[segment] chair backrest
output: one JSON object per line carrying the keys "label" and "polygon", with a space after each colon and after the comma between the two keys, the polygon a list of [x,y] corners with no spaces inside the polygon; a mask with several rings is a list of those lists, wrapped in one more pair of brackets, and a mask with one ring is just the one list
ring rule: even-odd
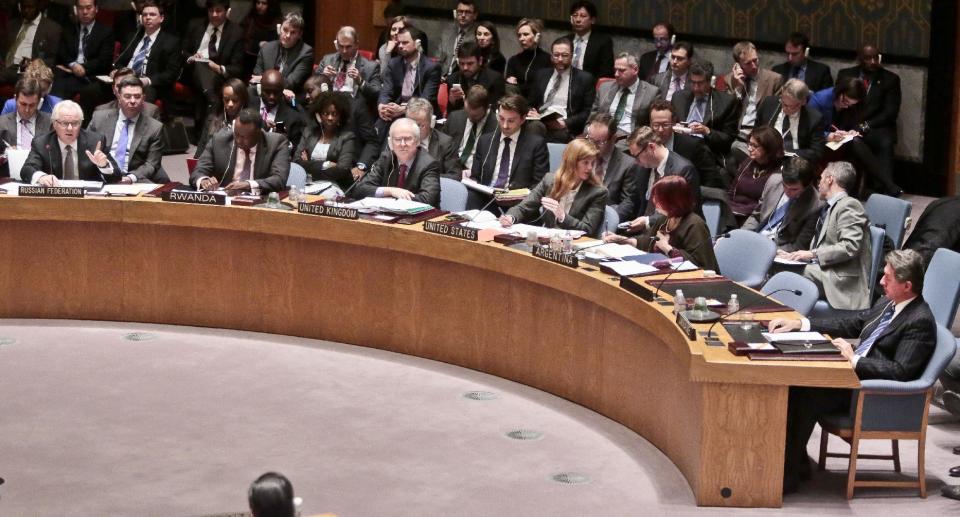
{"label": "chair backrest", "polygon": [[438,90],[437,99],[437,103],[440,109],[440,113],[442,116],[442,118],[446,118],[447,113],[449,96],[448,87],[447,83],[440,83]]}
{"label": "chair backrest", "polygon": [[440,201],[440,209],[451,212],[458,212],[466,210],[468,195],[467,187],[460,182],[450,178],[442,177],[440,179],[441,196]]}
{"label": "chair backrest", "polygon": [[702,205],[702,209],[705,221],[709,230],[710,234],[712,240],[716,240],[716,237],[719,231],[720,218],[721,214],[721,202],[716,200],[705,200]]}
{"label": "chair backrest", "polygon": [[885,233],[884,229],[871,225],[870,227],[871,241],[871,265],[869,279],[869,287],[870,299],[872,301],[877,282],[878,275],[883,263],[883,244]]}
{"label": "chair backrest", "polygon": [[932,355],[922,375],[916,380],[903,382],[887,380],[865,380],[861,382],[863,388],[873,390],[877,389],[904,392],[917,392],[925,390],[933,386],[955,355],[957,350],[957,340],[947,328],[937,324],[937,342]]}
{"label": "chair backrest", "polygon": [[597,92],[598,92],[601,86],[606,83],[617,80],[613,77],[602,77],[597,80],[595,87]]}
{"label": "chair backrest", "polygon": [[772,276],[763,286],[761,290],[763,294],[768,295],[780,289],[792,289],[801,291],[800,296],[788,291],[783,291],[775,293],[770,297],[792,308],[805,317],[813,307],[819,297],[819,290],[815,283],[799,274],[787,271],[782,271]]}
{"label": "chair backrest", "polygon": [[566,146],[566,144],[558,143],[547,143],[550,166],[550,172],[556,172],[560,167],[562,160],[562,156]]}
{"label": "chair backrest", "polygon": [[934,254],[924,276],[923,297],[930,307],[938,324],[950,328],[954,319],[960,302],[960,253],[944,248],[938,248]]}
{"label": "chair backrest", "polygon": [[751,231],[737,229],[731,231],[728,238],[722,238],[718,240],[714,248],[721,274],[730,279],[744,284],[750,287],[756,287],[761,285],[772,263],[776,253],[776,246],[771,239]]}
{"label": "chair backrest", "polygon": [[374,52],[370,50],[360,49],[357,52],[367,60],[374,60]]}
{"label": "chair backrest", "polygon": [[604,220],[602,226],[598,232],[597,237],[600,237],[604,231],[615,233],[619,222],[619,216],[616,210],[612,206],[608,205],[605,208]]}
{"label": "chair backrest", "polygon": [[864,209],[871,224],[883,227],[895,248],[899,249],[902,245],[908,220],[912,209],[912,204],[908,201],[880,194],[872,194],[865,203]]}
{"label": "chair backrest", "polygon": [[290,163],[290,169],[287,181],[287,186],[290,187],[296,186],[298,189],[303,190],[306,184],[306,171],[302,166],[296,163]]}

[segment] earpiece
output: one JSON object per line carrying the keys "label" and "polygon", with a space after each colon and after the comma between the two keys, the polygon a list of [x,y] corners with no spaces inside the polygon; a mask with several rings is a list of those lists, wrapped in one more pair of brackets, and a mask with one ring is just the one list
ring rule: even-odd
{"label": "earpiece", "polygon": [[415,42],[415,44],[417,51],[422,53],[423,51],[422,44],[420,39],[416,39]]}
{"label": "earpiece", "polygon": [[716,87],[716,82],[717,80],[715,75],[711,75],[710,82],[711,89],[715,89]]}
{"label": "earpiece", "polygon": [[534,39],[537,44],[541,43],[540,42],[541,36],[541,32],[540,34],[539,32],[534,35]]}
{"label": "earpiece", "polygon": [[806,47],[804,51],[804,56],[805,58],[809,58],[810,51],[810,47]]}
{"label": "earpiece", "polygon": [[73,15],[76,17],[78,17],[78,11],[76,6],[75,4],[72,8]]}
{"label": "earpiece", "polygon": [[452,13],[454,20],[457,20],[458,16],[457,14],[457,10],[453,8]]}
{"label": "earpiece", "polygon": [[878,57],[877,60],[878,64],[882,64],[882,54],[878,53]]}
{"label": "earpiece", "polygon": [[282,31],[281,28],[281,24],[277,24],[276,27],[276,29],[278,36],[280,35]]}
{"label": "earpiece", "polygon": [[335,48],[338,52],[340,51],[340,47],[339,43],[337,39],[336,38],[333,42]]}
{"label": "earpiece", "polygon": [[672,36],[671,34],[670,43],[672,47],[676,42],[676,36],[674,33]]}
{"label": "earpiece", "polygon": [[394,149],[392,138],[388,135],[387,141],[388,147],[392,152]]}

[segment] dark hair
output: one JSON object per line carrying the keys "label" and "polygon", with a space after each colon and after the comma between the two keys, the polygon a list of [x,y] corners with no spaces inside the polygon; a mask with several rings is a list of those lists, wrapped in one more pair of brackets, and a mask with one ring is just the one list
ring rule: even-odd
{"label": "dark hair", "polygon": [[588,0],[579,0],[572,3],[569,12],[571,16],[577,11],[582,8],[585,9],[591,18],[596,18],[598,15],[597,7],[594,3]]}
{"label": "dark hair", "polygon": [[565,36],[561,36],[555,40],[551,44],[551,51],[554,46],[561,45],[567,45],[572,51],[573,47],[574,49],[573,42],[569,37]]}
{"label": "dark hair", "polygon": [[902,250],[894,250],[887,253],[885,257],[886,264],[889,265],[894,272],[894,276],[898,282],[904,283],[908,281],[912,283],[911,289],[914,294],[921,295],[923,290],[924,276],[926,267],[924,259],[922,255],[913,249],[904,249]]}
{"label": "dark hair", "polygon": [[248,27],[253,23],[257,23],[261,25],[268,23],[272,26],[281,18],[281,6],[279,0],[267,0],[267,10],[262,16],[257,13],[256,6],[256,0],[251,3],[250,9],[244,18],[241,22],[241,27]]}
{"label": "dark hair", "polygon": [[481,50],[479,46],[473,41],[467,41],[462,43],[460,47],[457,52],[457,58],[463,58],[476,57],[478,60],[481,59]]}
{"label": "dark hair", "polygon": [[457,3],[459,6],[460,4],[472,6],[476,10],[475,0],[458,0]]}
{"label": "dark hair", "polygon": [[748,137],[757,140],[758,146],[763,149],[767,158],[772,160],[784,157],[784,145],[782,136],[777,130],[767,126],[760,126],[753,129]]}
{"label": "dark hair", "polygon": [[787,161],[782,170],[782,183],[794,185],[799,183],[806,187],[810,185],[813,179],[813,168],[810,162],[803,158],[796,156]]}
{"label": "dark hair", "polygon": [[247,107],[247,108],[242,109],[236,118],[236,122],[244,124],[254,124],[258,129],[262,129],[263,122],[258,111],[255,109]]}
{"label": "dark hair", "polygon": [[[99,7],[99,0],[93,0],[93,4],[95,7]],[[74,2],[74,6],[78,6],[79,2],[79,0],[75,0]]]}
{"label": "dark hair", "polygon": [[[210,9],[217,6],[222,7],[226,9],[230,9],[230,0],[206,0],[205,5],[205,9],[209,10]],[[254,1],[254,8],[255,6],[255,0]]]}
{"label": "dark hair", "polygon": [[477,23],[477,27],[484,27],[491,33],[492,37],[492,41],[491,46],[489,50],[490,55],[500,51],[500,41],[498,32],[496,26],[492,22],[488,21],[481,21]]}
{"label": "dark hair", "polygon": [[805,49],[809,46],[809,39],[807,35],[801,32],[792,32],[787,39],[787,43],[788,43],[794,46],[799,46]]}
{"label": "dark hair", "polygon": [[663,177],[654,184],[651,191],[651,201],[660,206],[668,217],[682,217],[690,213],[693,208],[693,195],[689,186],[684,177],[675,175],[669,175]]}
{"label": "dark hair", "polygon": [[31,78],[23,77],[17,81],[15,85],[15,97],[22,95],[27,96],[40,95],[42,91],[38,80]]}
{"label": "dark hair", "polygon": [[256,479],[248,489],[248,501],[253,517],[294,517],[296,512],[294,501],[294,493],[292,485],[288,479],[280,473],[272,472],[267,472]]}
{"label": "dark hair", "polygon": [[714,69],[713,64],[709,61],[704,61],[698,60],[693,62],[688,71],[688,75],[692,76],[705,77],[709,81],[714,75]]}
{"label": "dark hair", "polygon": [[144,0],[140,8],[139,13],[142,14],[145,8],[149,7],[153,7],[158,9],[160,15],[163,16],[165,15],[165,10],[164,6],[161,1],[155,0]]}
{"label": "dark hair", "polygon": [[616,134],[617,122],[609,112],[603,111],[598,111],[590,115],[585,126],[588,127],[593,124],[600,124],[606,126],[608,130],[608,136],[612,137]]}
{"label": "dark hair", "polygon": [[128,87],[136,87],[143,88],[143,84],[142,80],[134,75],[123,77],[118,85],[118,91],[122,91],[123,88]]}
{"label": "dark hair", "polygon": [[223,95],[222,93],[225,88],[230,87],[235,95],[239,98],[242,108],[245,108],[249,106],[249,92],[246,83],[238,78],[233,78],[226,80],[220,89],[221,95],[221,102],[218,102],[221,115],[225,110],[224,104],[222,101]]}
{"label": "dark hair", "polygon": [[866,90],[862,81],[857,77],[849,77],[847,78],[838,78],[835,88],[834,93],[835,98],[841,95],[844,95],[853,100],[862,101],[866,95]]}
{"label": "dark hair", "polygon": [[328,106],[333,105],[340,117],[338,128],[342,128],[346,124],[351,112],[351,108],[348,95],[341,93],[328,90],[320,94],[316,101],[312,102],[309,108],[309,114],[314,115],[322,114]]}
{"label": "dark hair", "polygon": [[122,67],[117,69],[114,73],[113,78],[113,83],[117,84],[126,76],[135,76],[135,72],[131,68],[127,67]]}
{"label": "dark hair", "polygon": [[650,106],[649,111],[650,117],[654,111],[670,111],[672,119],[676,119],[676,113],[674,108],[671,102],[661,98],[660,98],[652,102]]}
{"label": "dark hair", "polygon": [[528,113],[529,107],[528,101],[522,95],[510,94],[501,98],[500,103],[500,108],[518,113],[522,116],[524,116]]}
{"label": "dark hair", "polygon": [[678,41],[672,46],[673,50],[681,49],[686,50],[688,59],[692,60],[695,54],[694,48],[692,43],[685,41]]}
{"label": "dark hair", "polygon": [[465,96],[465,103],[469,104],[473,107],[483,106],[488,109],[490,105],[489,91],[483,86],[478,84],[470,87]]}
{"label": "dark hair", "polygon": [[657,22],[651,27],[651,31],[659,27],[663,27],[667,29],[668,33],[668,38],[676,34],[676,31],[674,27],[670,22],[663,20]]}

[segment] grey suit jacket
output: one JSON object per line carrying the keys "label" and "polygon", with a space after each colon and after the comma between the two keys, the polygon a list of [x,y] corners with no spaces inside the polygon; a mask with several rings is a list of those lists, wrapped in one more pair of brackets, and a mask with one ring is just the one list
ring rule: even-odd
{"label": "grey suit jacket", "polygon": [[[429,153],[419,149],[405,180],[404,188],[414,194],[414,201],[429,204],[435,207],[439,207],[440,201],[439,163]],[[378,187],[396,187],[399,179],[399,168],[394,153],[391,151],[381,156],[371,168],[359,181],[355,189],[354,197],[361,198],[375,196]]]}
{"label": "grey suit jacket", "polygon": [[[0,138],[4,143],[0,143],[0,147],[5,151],[6,143],[16,146],[19,130],[17,126],[17,113],[16,111],[0,116]],[[44,113],[37,111],[36,126],[34,132],[34,136],[46,134],[51,131],[51,123],[50,114]],[[4,162],[0,167],[0,178],[5,177],[10,177],[9,162]]]}
{"label": "grey suit jacket", "polygon": [[607,203],[616,210],[621,221],[626,221],[635,218],[635,194],[637,177],[640,168],[634,159],[615,148],[611,154],[610,161],[606,164],[603,179],[603,185],[608,190]]}
{"label": "grey suit jacket", "polygon": [[428,151],[431,156],[439,162],[440,166],[439,174],[459,180],[462,176],[462,170],[457,153],[457,146],[455,141],[449,136],[433,128],[431,134]]}
{"label": "grey suit jacket", "polygon": [[[154,119],[159,120],[159,109],[156,104],[144,101],[142,114]],[[106,110],[113,110],[115,111],[119,109],[118,101],[115,99],[112,101],[96,106],[95,111]]]}
{"label": "grey suit jacket", "polygon": [[[379,96],[381,88],[381,84],[380,67],[376,62],[368,60],[358,53],[356,57],[356,66],[362,79],[362,85],[358,87],[355,81],[353,95],[355,96],[359,93],[370,103],[376,102]],[[332,53],[324,56],[318,65],[317,70],[318,75],[322,74],[324,67],[330,66],[337,70],[342,67],[343,61],[339,53]]]}
{"label": "grey suit jacket", "polygon": [[[301,41],[288,51],[287,60],[281,73],[285,83],[285,88],[298,92],[302,89],[303,84],[312,72],[314,51],[312,47]],[[265,70],[278,68],[281,49],[279,39],[265,43],[260,49],[253,74],[262,75]]]}
{"label": "grey suit jacket", "polygon": [[[264,193],[285,190],[290,168],[289,144],[285,135],[277,133],[261,132],[252,172],[253,178]],[[191,185],[196,186],[199,180],[205,177],[215,178],[224,186],[232,182],[237,158],[240,151],[235,147],[233,131],[220,131],[213,136],[200,157],[190,179]]]}
{"label": "grey suit jacket", "polygon": [[[148,181],[155,183],[162,184],[169,182],[169,177],[162,168],[161,164],[164,147],[162,132],[164,126],[158,121],[142,113],[134,127],[133,138],[128,147],[128,157],[126,173],[136,175],[139,182]],[[95,111],[88,128],[106,136],[108,145],[112,147],[112,142],[119,115],[119,110],[101,110]]]}
{"label": "grey suit jacket", "polygon": [[[661,99],[666,99],[669,92],[670,83],[673,81],[673,73],[672,69],[668,67],[666,71],[659,73],[653,77],[653,84],[658,88],[658,94]],[[684,83],[684,87],[681,91],[691,91],[691,83],[688,78]]]}
{"label": "grey suit jacket", "polygon": [[[458,67],[454,64],[451,70],[451,66],[456,59],[455,46],[457,35],[459,31],[459,25],[456,21],[447,25],[442,32],[439,44],[434,53],[441,68],[441,75],[446,76]],[[475,42],[476,23],[474,23],[464,29],[464,36],[461,42]]]}
{"label": "grey suit jacket", "polygon": [[[812,239],[815,224],[807,224],[811,218],[816,219],[819,215],[819,211],[822,205],[815,188],[808,186],[800,196],[794,200],[783,219],[778,232],[776,242],[779,249],[790,252],[803,249],[808,249]],[[760,232],[764,228],[776,209],[783,192],[782,173],[774,173],[767,179],[757,207],[744,223],[742,229],[756,232]]]}
{"label": "grey suit jacket", "polygon": [[[607,195],[607,190],[603,187],[582,183],[567,214],[562,222],[558,222],[553,212],[546,210],[542,213],[542,222],[545,227],[584,231],[590,235],[598,235],[604,218]],[[522,202],[510,208],[507,213],[518,223],[528,222],[540,217],[541,202],[542,198],[548,196],[553,186],[555,179],[555,173],[549,173],[534,187]]]}
{"label": "grey suit jacket", "polygon": [[817,255],[818,263],[806,265],[804,275],[820,285],[827,300],[832,307],[846,310],[865,309],[870,306],[869,293],[869,276],[871,265],[871,241],[868,220],[862,204],[856,199],[848,195],[838,200],[828,212],[820,234],[815,236],[811,248]]}
{"label": "grey suit jacket", "polygon": [[[649,119],[649,107],[657,97],[659,91],[654,85],[638,79],[638,85],[635,93],[633,105],[631,109],[633,128],[648,124]],[[601,112],[605,113],[609,113],[614,99],[620,88],[614,80],[601,85],[594,102],[591,113]],[[621,133],[618,129],[618,136],[624,136]]]}
{"label": "grey suit jacket", "polygon": [[[684,177],[691,190],[691,195],[698,199],[700,181],[697,169],[691,162],[676,152],[670,151],[665,165],[664,176],[676,175]],[[635,196],[636,216],[651,215],[655,212],[653,204],[648,198],[648,190],[650,178],[654,171],[649,168],[639,168],[636,183]]]}

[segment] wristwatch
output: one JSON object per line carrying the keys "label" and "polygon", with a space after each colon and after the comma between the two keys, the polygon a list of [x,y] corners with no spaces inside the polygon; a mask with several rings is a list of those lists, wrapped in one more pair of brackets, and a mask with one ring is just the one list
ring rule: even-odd
{"label": "wristwatch", "polygon": [[356,168],[364,172],[368,171],[367,170],[367,165],[364,163],[357,163],[356,166]]}

